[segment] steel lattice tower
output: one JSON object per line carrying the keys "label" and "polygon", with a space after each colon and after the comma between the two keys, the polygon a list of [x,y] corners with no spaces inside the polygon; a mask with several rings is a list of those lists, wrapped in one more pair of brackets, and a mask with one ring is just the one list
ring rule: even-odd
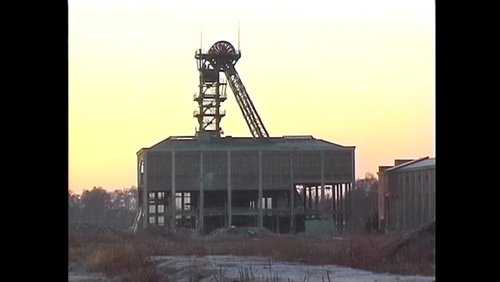
{"label": "steel lattice tower", "polygon": [[[206,134],[213,135],[219,137],[222,132],[220,122],[225,113],[220,107],[222,102],[227,98],[226,91],[227,83],[228,82],[240,108],[247,124],[253,137],[258,138],[268,138],[269,135],[238,74],[234,66],[241,56],[241,52],[235,50],[232,44],[226,41],[219,41],[212,45],[207,53],[202,53],[202,49],[198,49],[195,55],[199,72],[199,93],[195,94],[194,100],[198,103],[198,108],[193,114],[197,118],[199,125],[196,133],[198,136]],[[225,74],[227,81],[222,80],[220,76],[221,71]]]}

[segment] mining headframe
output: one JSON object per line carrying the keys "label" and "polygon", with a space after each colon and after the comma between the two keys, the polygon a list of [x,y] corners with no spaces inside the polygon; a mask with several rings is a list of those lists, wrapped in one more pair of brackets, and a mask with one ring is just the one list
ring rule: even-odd
{"label": "mining headframe", "polygon": [[[199,48],[195,54],[199,76],[199,88],[194,97],[197,107],[194,113],[198,126],[194,136],[171,136],[148,148],[142,148],[137,153],[138,200],[139,209],[133,229],[161,228],[173,231],[180,228],[195,229],[202,235],[219,228],[235,226],[264,227],[278,233],[293,233],[314,230],[320,222],[335,231],[342,232],[349,229],[351,212],[351,193],[355,178],[355,146],[344,146],[305,135],[270,137],[235,67],[242,54],[226,41],[218,41],[205,53]],[[226,112],[220,107],[227,98],[226,90],[228,84],[242,112],[252,137],[239,137],[223,136],[220,123]]]}

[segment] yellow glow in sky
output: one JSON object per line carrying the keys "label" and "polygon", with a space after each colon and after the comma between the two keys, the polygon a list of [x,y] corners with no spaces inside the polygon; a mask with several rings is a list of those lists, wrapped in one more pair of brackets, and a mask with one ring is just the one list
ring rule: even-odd
{"label": "yellow glow in sky", "polygon": [[[414,0],[272,1],[213,1],[69,0],[69,189],[77,193],[97,185],[109,190],[131,187],[136,184],[136,152],[143,147],[149,147],[172,135],[194,135],[197,121],[191,116],[197,105],[192,99],[199,83],[194,53],[200,46],[200,26],[203,31],[202,47],[206,51],[215,41],[226,40],[238,47],[238,21],[242,56],[236,67],[267,129],[271,136],[296,135],[309,135],[339,144],[356,146],[356,177],[363,177],[366,172],[376,173],[379,165],[391,165],[395,158],[415,158],[435,155],[435,1]],[[223,105],[227,114],[220,122],[225,134],[235,136],[252,136],[233,96],[229,94],[227,101]]]}

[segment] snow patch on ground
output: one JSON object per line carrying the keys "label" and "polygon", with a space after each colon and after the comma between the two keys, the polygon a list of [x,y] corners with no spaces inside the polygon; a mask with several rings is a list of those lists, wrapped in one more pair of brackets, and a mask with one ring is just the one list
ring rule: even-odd
{"label": "snow patch on ground", "polygon": [[377,273],[345,267],[330,265],[318,266],[292,262],[277,262],[266,258],[256,257],[230,256],[206,256],[202,257],[190,256],[157,256],[153,258],[159,269],[176,269],[174,276],[175,281],[200,281],[219,281],[229,279],[239,279],[242,277],[253,278],[257,280],[263,280],[277,278],[284,281],[329,281],[328,276],[331,281],[370,282],[390,282],[394,281],[417,282],[432,281],[436,278],[427,276],[411,276],[391,274]]}
{"label": "snow patch on ground", "polygon": [[68,282],[96,282],[96,281],[100,282],[111,281],[99,273],[92,273],[88,272],[81,267],[78,263],[74,262],[68,262]]}
{"label": "snow patch on ground", "polygon": [[103,282],[112,281],[100,275],[92,273],[68,273],[68,281],[71,282]]}

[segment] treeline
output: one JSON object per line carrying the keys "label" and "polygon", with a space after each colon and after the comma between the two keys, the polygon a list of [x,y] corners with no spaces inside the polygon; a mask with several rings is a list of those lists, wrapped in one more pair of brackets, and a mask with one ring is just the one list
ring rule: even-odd
{"label": "treeline", "polygon": [[[137,210],[137,187],[119,189],[109,192],[100,187],[94,187],[90,190],[84,190],[81,195],[69,191],[68,200],[68,222],[71,227],[77,224],[90,224],[103,226],[117,230],[125,230],[130,228],[133,224]],[[355,188],[352,192],[352,228],[354,232],[370,232],[377,231],[378,227],[378,181],[373,174],[367,173],[364,178],[356,180]],[[320,207],[328,209],[329,200],[320,203]]]}
{"label": "treeline", "polygon": [[84,190],[81,195],[69,191],[68,198],[68,221],[70,228],[82,224],[87,224],[98,225],[117,230],[126,230],[132,226],[137,210],[137,187],[119,189],[109,192],[100,187],[94,187],[90,190]]}
{"label": "treeline", "polygon": [[366,173],[364,178],[357,179],[355,187],[352,192],[352,231],[357,233],[370,232],[374,232],[378,231],[378,187],[379,183],[377,178],[372,173]]}

